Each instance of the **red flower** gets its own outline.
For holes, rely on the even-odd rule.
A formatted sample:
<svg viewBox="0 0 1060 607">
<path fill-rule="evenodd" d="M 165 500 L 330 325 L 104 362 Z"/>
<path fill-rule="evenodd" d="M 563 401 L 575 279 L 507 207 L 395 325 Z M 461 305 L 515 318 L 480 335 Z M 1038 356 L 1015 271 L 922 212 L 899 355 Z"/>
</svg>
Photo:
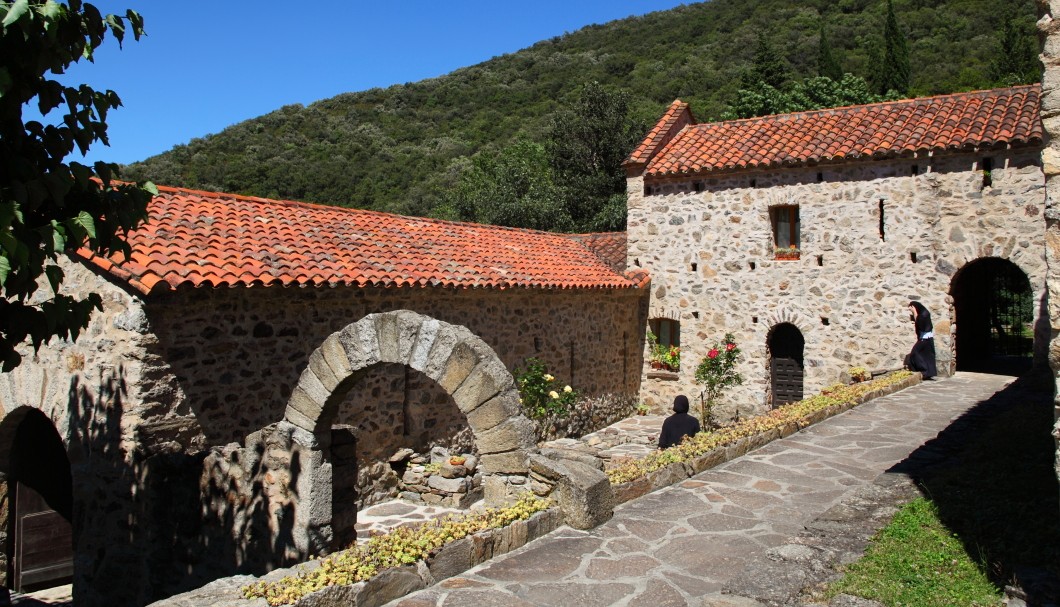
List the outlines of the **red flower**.
<svg viewBox="0 0 1060 607">
<path fill-rule="evenodd" d="M 736 344 L 732 343 L 728 343 L 725 347 L 726 347 L 726 351 L 731 351 L 736 348 Z"/>
<path fill-rule="evenodd" d="M 720 352 L 716 349 L 712 349 L 707 353 L 708 358 L 713 359 L 717 357 L 719 353 Z"/>
</svg>

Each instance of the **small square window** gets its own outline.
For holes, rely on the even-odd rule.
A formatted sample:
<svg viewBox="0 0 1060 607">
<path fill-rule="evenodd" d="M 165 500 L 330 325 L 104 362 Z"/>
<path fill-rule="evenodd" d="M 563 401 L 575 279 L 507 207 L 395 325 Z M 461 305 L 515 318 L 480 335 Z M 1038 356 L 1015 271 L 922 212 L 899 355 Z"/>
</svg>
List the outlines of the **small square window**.
<svg viewBox="0 0 1060 607">
<path fill-rule="evenodd" d="M 659 345 L 664 346 L 668 348 L 672 346 L 676 347 L 680 347 L 680 326 L 679 321 L 671 319 L 660 318 L 650 320 L 649 325 L 653 334 L 655 334 Z"/>
<path fill-rule="evenodd" d="M 800 252 L 800 221 L 798 205 L 771 207 L 770 212 L 775 250 L 775 258 L 780 259 L 798 259 Z"/>
</svg>

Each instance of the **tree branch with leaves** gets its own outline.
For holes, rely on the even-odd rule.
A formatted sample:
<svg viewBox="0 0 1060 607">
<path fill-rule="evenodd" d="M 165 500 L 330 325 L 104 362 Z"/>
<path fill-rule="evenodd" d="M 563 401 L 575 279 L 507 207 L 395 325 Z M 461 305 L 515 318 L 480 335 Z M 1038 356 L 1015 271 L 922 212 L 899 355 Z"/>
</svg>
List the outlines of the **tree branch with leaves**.
<svg viewBox="0 0 1060 607">
<path fill-rule="evenodd" d="M 0 359 L 6 372 L 20 365 L 21 357 L 16 348 L 27 340 L 36 349 L 54 337 L 74 339 L 86 327 L 93 309 L 102 309 L 101 297 L 94 293 L 80 299 L 61 292 L 64 274 L 58 263 L 59 256 L 82 247 L 104 256 L 117 252 L 130 253 L 124 237 L 146 219 L 147 204 L 157 192 L 150 182 L 138 184 L 118 183 L 119 165 L 98 161 L 91 166 L 65 160 L 76 148 L 83 156 L 96 141 L 108 145 L 106 118 L 109 111 L 122 105 L 115 91 L 97 91 L 87 85 L 67 86 L 54 78 L 82 59 L 93 61 L 93 54 L 110 33 L 120 45 L 129 32 L 137 40 L 144 34 L 142 17 L 131 9 L 123 16 L 101 14 L 93 5 L 74 0 L 64 3 L 36 0 L 0 1 L 0 168 L 0 321 Z M 43 120 L 26 120 L 22 112 L 33 102 Z M 37 292 L 45 282 L 52 292 L 49 297 Z"/>
</svg>

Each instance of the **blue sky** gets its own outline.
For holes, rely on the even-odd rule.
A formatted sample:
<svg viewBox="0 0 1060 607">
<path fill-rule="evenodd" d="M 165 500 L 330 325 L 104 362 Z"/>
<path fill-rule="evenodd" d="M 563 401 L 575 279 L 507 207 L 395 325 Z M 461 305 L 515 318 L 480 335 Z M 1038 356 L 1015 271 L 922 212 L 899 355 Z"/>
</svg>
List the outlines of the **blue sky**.
<svg viewBox="0 0 1060 607">
<path fill-rule="evenodd" d="M 104 13 L 123 13 L 129 7 L 143 14 L 147 36 L 138 42 L 128 39 L 122 51 L 111 37 L 98 52 L 94 64 L 83 61 L 69 71 L 64 80 L 117 91 L 125 106 L 108 115 L 111 146 L 94 145 L 87 158 L 128 164 L 289 104 L 307 104 L 342 93 L 392 85 L 438 76 L 591 24 L 667 9 L 683 4 L 675 0 L 536 0 L 529 2 L 485 2 L 480 0 L 363 2 L 356 0 L 317 0 L 309 3 L 220 1 L 204 2 L 97 0 L 93 3 Z"/>
</svg>

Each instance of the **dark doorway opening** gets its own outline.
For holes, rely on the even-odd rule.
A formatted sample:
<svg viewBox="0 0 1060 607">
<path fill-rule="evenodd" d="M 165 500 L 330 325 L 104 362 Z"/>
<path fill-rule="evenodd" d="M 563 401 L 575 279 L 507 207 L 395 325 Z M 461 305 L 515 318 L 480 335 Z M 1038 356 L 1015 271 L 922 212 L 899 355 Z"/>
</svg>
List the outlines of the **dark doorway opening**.
<svg viewBox="0 0 1060 607">
<path fill-rule="evenodd" d="M 73 572 L 72 501 L 72 482 L 70 465 L 63 442 L 49 419 L 37 409 L 24 408 L 10 413 L 8 423 L 16 423 L 8 457 L 7 481 L 11 510 L 7 525 L 8 586 L 19 592 L 32 591 L 70 583 Z"/>
<path fill-rule="evenodd" d="M 1031 369 L 1033 355 L 1033 295 L 1028 277 L 1020 268 L 1011 262 L 998 258 L 983 258 L 967 264 L 953 279 L 951 289 L 955 312 L 955 345 L 956 367 L 958 371 L 975 371 L 1014 375 L 1020 375 Z"/>
<path fill-rule="evenodd" d="M 772 329 L 768 342 L 770 366 L 770 400 L 773 407 L 803 399 L 804 370 L 804 339 L 798 328 L 789 323 L 780 323 Z"/>
</svg>

